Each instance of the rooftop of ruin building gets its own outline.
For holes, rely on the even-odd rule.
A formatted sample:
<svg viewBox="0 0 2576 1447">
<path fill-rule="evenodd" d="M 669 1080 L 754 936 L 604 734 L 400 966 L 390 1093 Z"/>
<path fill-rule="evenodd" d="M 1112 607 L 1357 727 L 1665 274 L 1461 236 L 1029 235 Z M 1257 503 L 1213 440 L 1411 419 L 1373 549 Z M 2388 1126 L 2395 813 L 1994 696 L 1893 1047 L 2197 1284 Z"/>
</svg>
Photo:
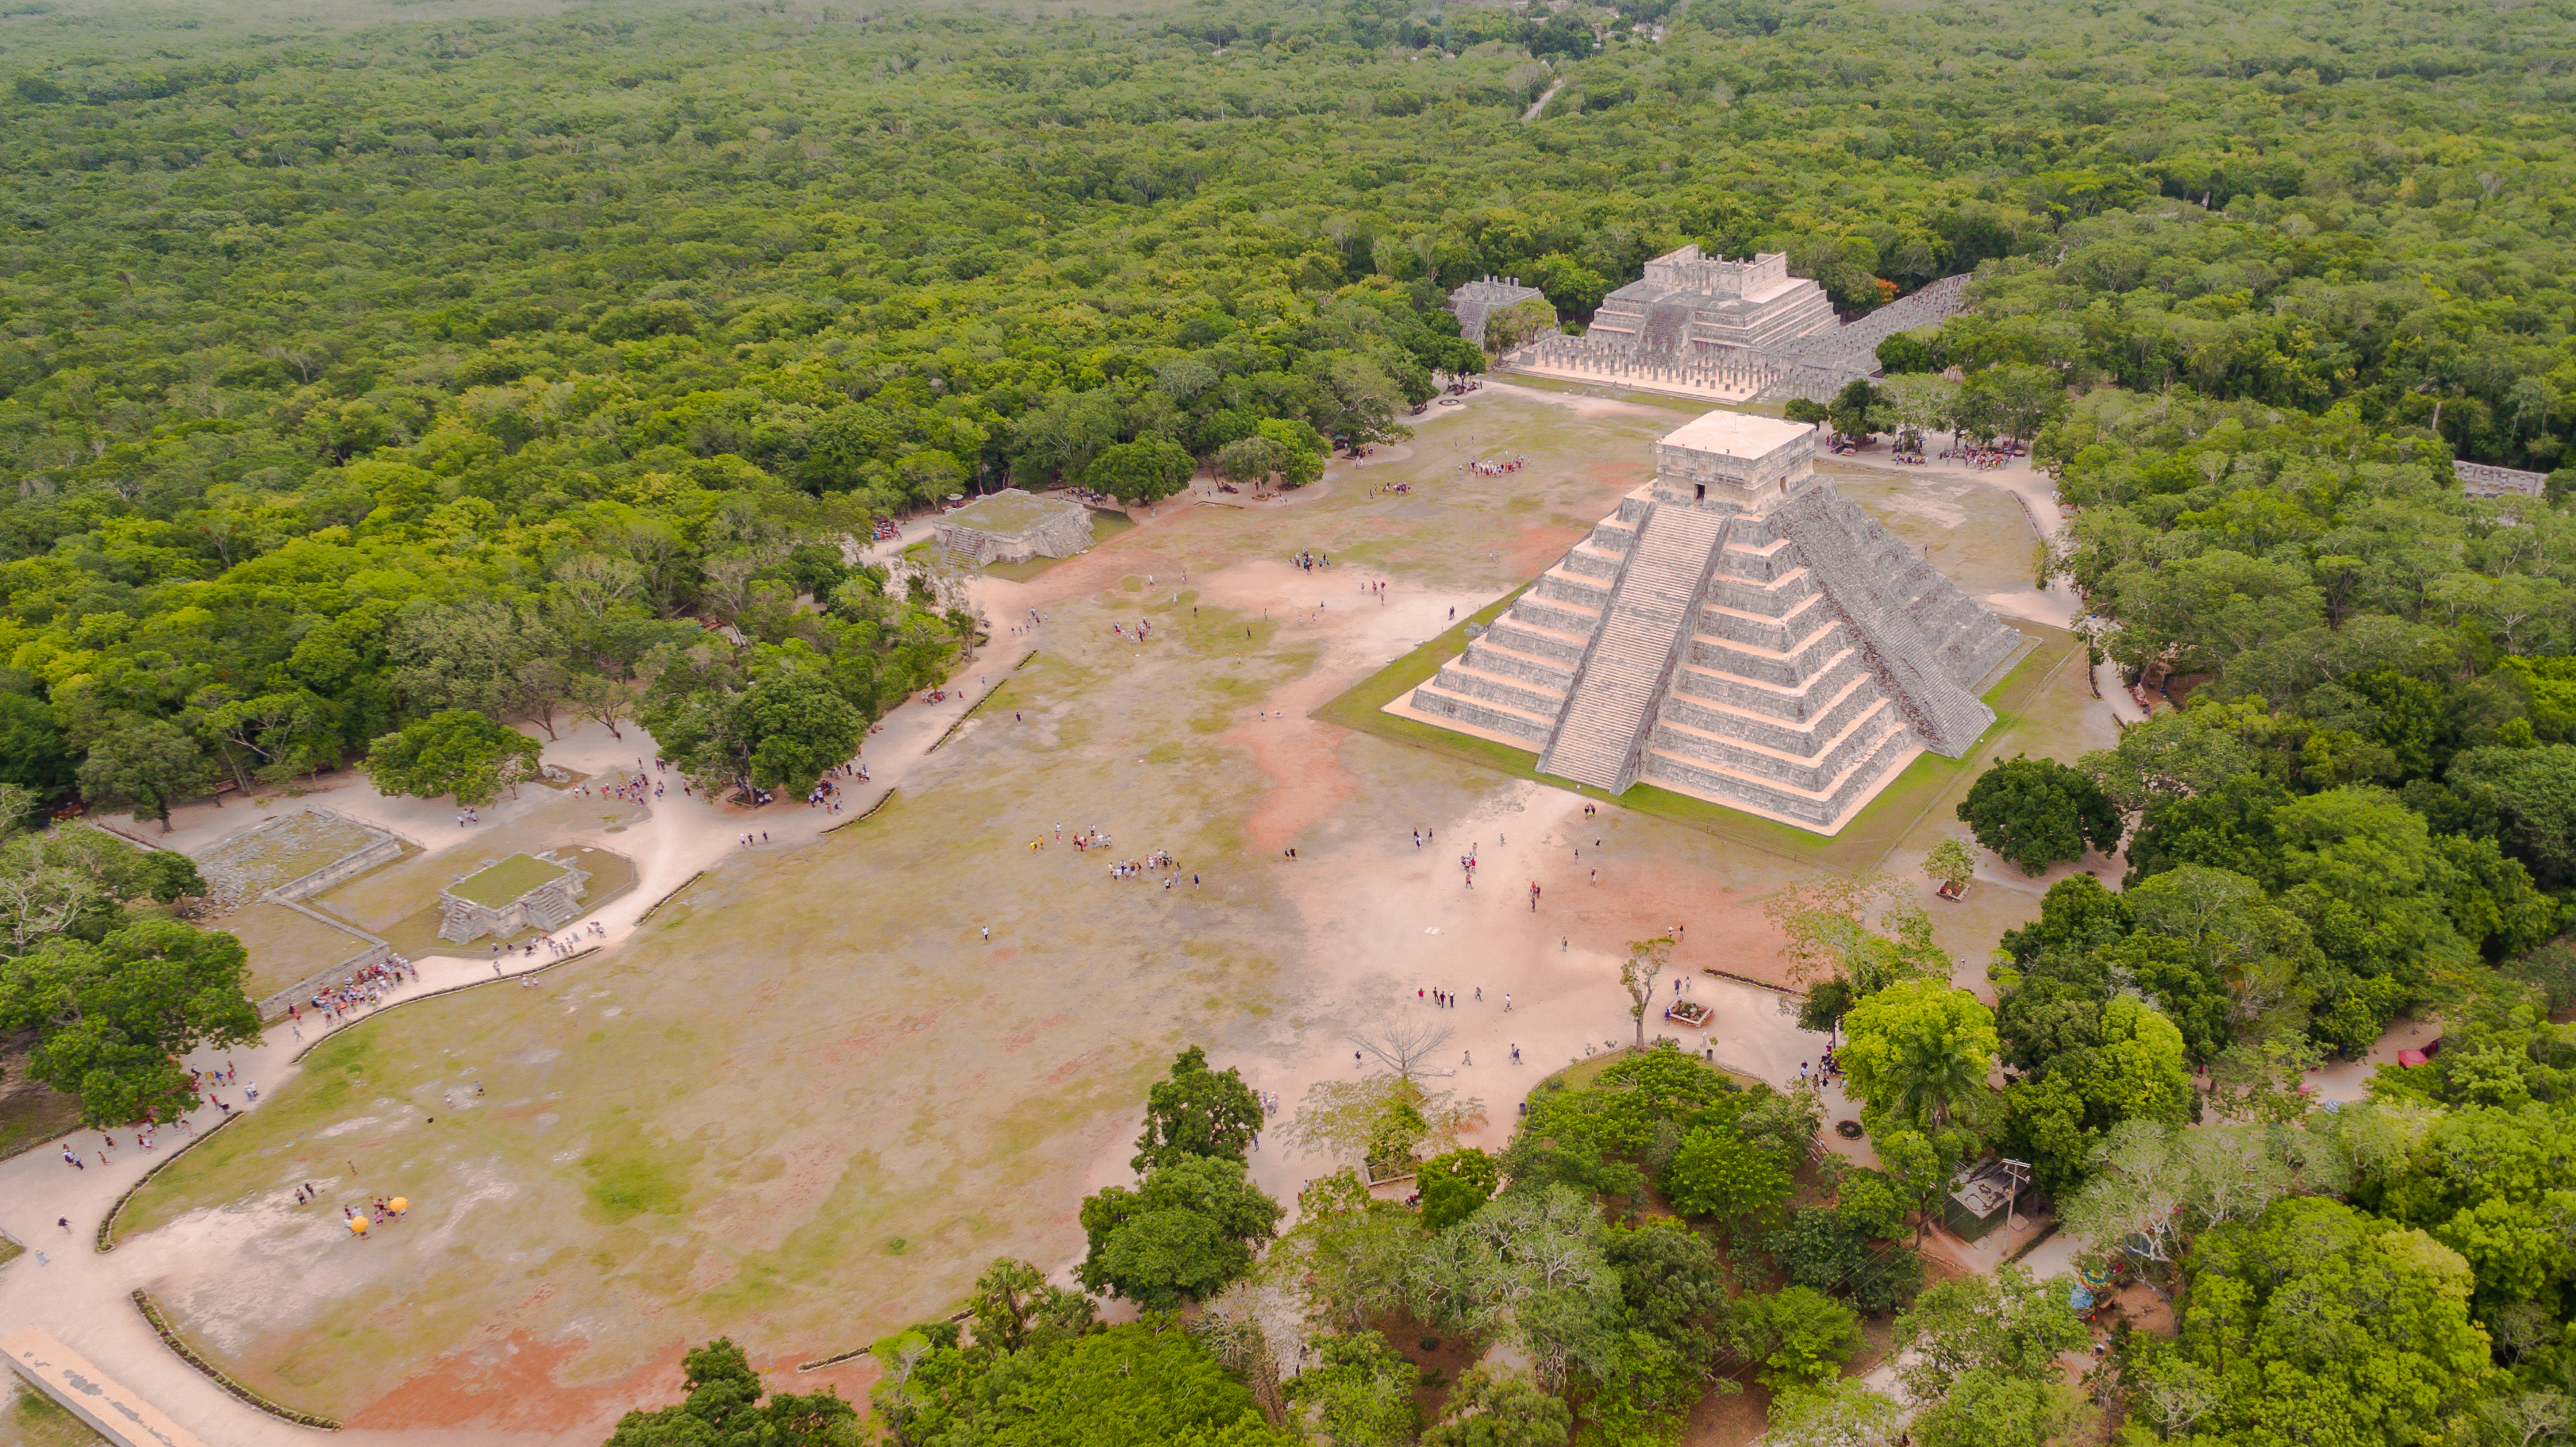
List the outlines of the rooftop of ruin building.
<svg viewBox="0 0 2576 1447">
<path fill-rule="evenodd" d="M 943 521 L 997 535 L 1008 536 L 1032 531 L 1045 523 L 1050 517 L 1067 509 L 1082 510 L 1084 505 L 1069 499 L 1041 497 L 1016 489 L 1010 489 L 986 497 L 945 516 Z"/>
</svg>

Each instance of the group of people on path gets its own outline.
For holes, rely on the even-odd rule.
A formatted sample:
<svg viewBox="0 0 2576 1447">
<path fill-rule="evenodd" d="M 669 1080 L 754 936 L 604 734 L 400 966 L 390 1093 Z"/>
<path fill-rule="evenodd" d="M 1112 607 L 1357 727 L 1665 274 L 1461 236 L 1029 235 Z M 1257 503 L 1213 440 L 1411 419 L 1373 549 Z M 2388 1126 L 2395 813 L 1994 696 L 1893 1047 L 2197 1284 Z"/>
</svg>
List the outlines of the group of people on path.
<svg viewBox="0 0 2576 1447">
<path fill-rule="evenodd" d="M 405 956 L 393 955 L 386 961 L 371 965 L 342 980 L 341 985 L 320 990 L 309 1001 L 310 1006 L 332 1021 L 343 1019 L 361 1005 L 371 1006 L 379 1003 L 390 988 L 408 978 L 416 982 L 419 977 L 417 968 Z M 296 1037 L 300 1039 L 301 1009 L 290 1001 L 288 1014 Z"/>
<path fill-rule="evenodd" d="M 854 762 L 837 767 L 818 781 L 807 800 L 809 808 L 822 808 L 826 813 L 841 813 L 845 802 L 842 790 L 834 777 L 855 777 L 863 782 L 867 778 L 864 766 Z"/>
<path fill-rule="evenodd" d="M 1302 550 L 1291 559 L 1293 565 L 1305 571 L 1313 571 L 1320 568 L 1329 568 L 1331 564 L 1329 554 L 1312 550 Z"/>
<path fill-rule="evenodd" d="M 640 771 L 642 762 L 638 759 L 639 772 L 631 776 L 617 777 L 615 783 L 604 783 L 596 787 L 597 796 L 615 797 L 629 803 L 646 803 L 663 796 L 666 786 L 660 779 L 647 783 Z M 589 797 L 594 791 L 591 785 L 576 785 L 576 794 Z M 667 768 L 666 761 L 657 758 L 654 762 L 657 770 Z"/>
<path fill-rule="evenodd" d="M 577 953 L 587 938 L 605 938 L 604 924 L 594 920 L 575 926 L 571 940 L 560 939 L 551 934 L 540 934 L 531 944 L 541 944 L 553 955 L 559 958 Z"/>
<path fill-rule="evenodd" d="M 2020 454 L 2017 449 L 1987 447 L 1970 445 L 1953 450 L 1945 449 L 1939 455 L 1942 460 L 1956 459 L 1973 470 L 1997 470 L 2009 466 Z"/>
</svg>

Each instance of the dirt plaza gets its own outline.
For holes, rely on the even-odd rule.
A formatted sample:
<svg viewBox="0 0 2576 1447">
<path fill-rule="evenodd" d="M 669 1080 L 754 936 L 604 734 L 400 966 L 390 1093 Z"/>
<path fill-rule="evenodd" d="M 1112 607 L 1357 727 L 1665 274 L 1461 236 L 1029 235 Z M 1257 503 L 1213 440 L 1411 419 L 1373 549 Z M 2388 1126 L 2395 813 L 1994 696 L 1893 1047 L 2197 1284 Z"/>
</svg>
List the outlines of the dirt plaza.
<svg viewBox="0 0 2576 1447">
<path fill-rule="evenodd" d="M 1503 383 L 1415 420 L 1420 434 L 1274 503 L 1174 500 L 1080 556 L 975 582 L 993 640 L 957 678 L 972 717 L 870 741 L 866 758 L 896 792 L 875 814 L 826 818 L 793 803 L 732 815 L 672 800 L 618 810 L 613 840 L 549 819 L 528 837 L 589 840 L 640 858 L 648 881 L 613 907 L 615 941 L 563 967 L 404 1006 L 333 1035 L 243 1120 L 150 1181 L 118 1222 L 174 1328 L 246 1386 L 368 1436 L 594 1443 L 627 1406 L 666 1398 L 684 1347 L 727 1334 L 794 1389 L 865 1395 L 868 1361 L 796 1373 L 909 1322 L 943 1315 L 996 1254 L 1063 1269 L 1080 1255 L 1079 1197 L 1125 1177 L 1143 1087 L 1191 1042 L 1292 1108 L 1309 1083 L 1353 1071 L 1348 1035 L 1452 991 L 1453 1088 L 1488 1107 L 1471 1144 L 1500 1145 L 1520 1094 L 1547 1071 L 1630 1036 L 1616 962 L 1627 942 L 1684 927 L 1680 972 L 1718 1018 L 1686 1041 L 1745 1073 L 1784 1080 L 1818 1049 L 1754 982 L 1783 978 L 1762 901 L 1817 869 L 1914 868 L 1985 761 L 2107 746 L 2114 726 L 2063 634 L 2067 599 L 2031 587 L 2032 515 L 2014 493 L 1968 478 L 1835 468 L 1843 491 L 2040 645 L 1993 695 L 2000 718 L 1968 758 L 1913 771 L 1834 842 L 1604 804 L 1461 753 L 1314 715 L 1529 580 L 1648 474 L 1648 444 L 1699 407 Z M 2031 915 L 2048 880 L 2004 872 L 1934 916 L 1973 985 L 2000 930 Z M 767 831 L 770 846 L 713 850 L 702 874 L 639 926 L 664 838 Z M 332 1203 L 398 1193 L 414 1210 L 377 1239 L 352 1240 Z M 1254 1174 L 1283 1201 L 1327 1164 L 1267 1149 Z M 1108 866 L 1159 849 L 1177 864 L 1122 880 Z M 198 1426 L 209 1443 L 270 1439 L 229 1419 Z M 412 908 L 393 896 L 367 902 L 378 929 Z M 1530 465 L 1490 476 L 1462 464 L 1513 456 Z"/>
</svg>

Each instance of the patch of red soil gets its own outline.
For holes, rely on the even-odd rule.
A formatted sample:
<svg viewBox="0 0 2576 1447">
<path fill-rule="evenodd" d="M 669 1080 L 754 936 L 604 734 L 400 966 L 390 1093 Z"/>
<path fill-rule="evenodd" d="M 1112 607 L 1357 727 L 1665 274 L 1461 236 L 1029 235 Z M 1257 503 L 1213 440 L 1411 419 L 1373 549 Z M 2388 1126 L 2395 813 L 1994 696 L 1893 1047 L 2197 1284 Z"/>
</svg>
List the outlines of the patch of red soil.
<svg viewBox="0 0 2576 1447">
<path fill-rule="evenodd" d="M 451 1352 L 352 1416 L 346 1424 L 353 1429 L 468 1429 L 495 1433 L 560 1435 L 594 1442 L 604 1437 L 624 1411 L 666 1404 L 682 1396 L 680 1365 L 686 1347 L 676 1343 L 617 1379 L 587 1386 L 564 1386 L 554 1379 L 589 1343 L 579 1338 L 543 1344 L 529 1331 L 519 1330 L 472 1348 Z"/>
<path fill-rule="evenodd" d="M 1677 971 L 1694 975 L 1707 968 L 1786 988 L 1792 985 L 1779 952 L 1784 937 L 1763 914 L 1760 900 L 1713 888 L 1705 871 L 1689 865 L 1604 858 L 1600 883 L 1591 883 L 1589 850 L 1583 859 L 1570 858 L 1540 876 L 1544 912 L 1559 917 L 1559 934 L 1595 950 L 1624 955 L 1627 942 L 1667 933 L 1677 924 L 1683 927 L 1672 963 Z"/>
<path fill-rule="evenodd" d="M 1304 830 L 1336 813 L 1357 792 L 1357 779 L 1342 762 L 1338 752 L 1350 731 L 1304 716 L 1339 691 L 1337 687 L 1310 687 L 1312 678 L 1279 690 L 1266 701 L 1274 708 L 1284 707 L 1291 718 L 1243 725 L 1222 735 L 1224 742 L 1244 744 L 1271 787 L 1247 819 L 1247 835 L 1256 849 L 1282 851 Z"/>
<path fill-rule="evenodd" d="M 1069 1016 L 1057 1013 L 1002 1038 L 1001 1045 L 1006 1053 L 1014 1053 L 1034 1043 L 1043 1032 L 1060 1027 L 1069 1022 Z"/>
</svg>

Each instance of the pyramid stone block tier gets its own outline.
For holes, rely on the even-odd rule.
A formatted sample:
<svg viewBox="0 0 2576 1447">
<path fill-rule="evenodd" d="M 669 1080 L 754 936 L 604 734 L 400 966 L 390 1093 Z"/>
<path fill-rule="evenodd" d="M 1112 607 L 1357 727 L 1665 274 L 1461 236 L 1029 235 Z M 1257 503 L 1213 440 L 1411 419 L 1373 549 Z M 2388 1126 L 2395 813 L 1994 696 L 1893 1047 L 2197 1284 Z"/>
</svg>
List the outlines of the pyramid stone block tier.
<svg viewBox="0 0 2576 1447">
<path fill-rule="evenodd" d="M 1960 758 L 1995 719 L 1976 689 L 2024 644 L 2023 635 L 1977 604 L 1814 471 L 1815 428 L 1721 410 L 1666 435 L 1655 445 L 1656 474 L 1541 577 L 1437 676 L 1391 707 L 1400 713 L 1539 752 L 1539 771 L 1616 795 L 1640 781 L 1831 834 L 1922 750 Z"/>
</svg>

